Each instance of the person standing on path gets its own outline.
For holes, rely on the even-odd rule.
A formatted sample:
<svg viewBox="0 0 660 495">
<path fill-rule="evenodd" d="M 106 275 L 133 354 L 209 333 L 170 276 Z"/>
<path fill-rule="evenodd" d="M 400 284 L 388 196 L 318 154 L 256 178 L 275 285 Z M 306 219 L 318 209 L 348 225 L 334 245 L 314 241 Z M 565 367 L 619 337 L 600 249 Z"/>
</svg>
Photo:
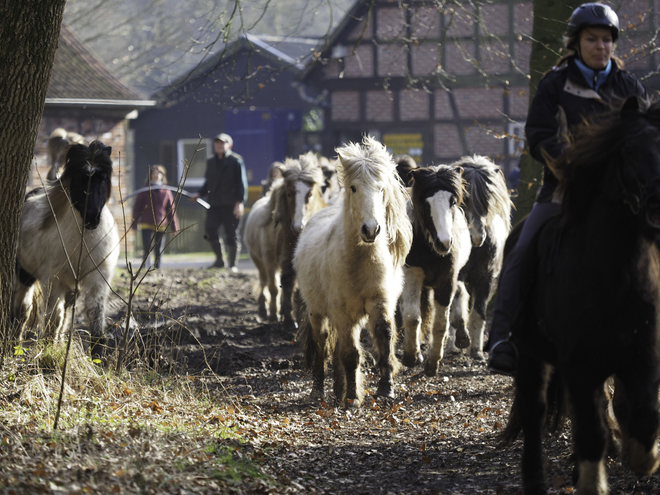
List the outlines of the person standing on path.
<svg viewBox="0 0 660 495">
<path fill-rule="evenodd" d="M 151 188 L 137 195 L 132 209 L 133 221 L 133 229 L 140 227 L 144 254 L 145 266 L 150 267 L 150 254 L 153 250 L 154 258 L 154 268 L 160 268 L 161 262 L 163 236 L 168 229 L 175 234 L 179 229 L 175 203 L 173 194 L 170 190 L 158 187 L 167 184 L 166 169 L 161 165 L 156 165 L 151 167 L 144 185 Z"/>
<path fill-rule="evenodd" d="M 244 212 L 244 204 L 247 198 L 247 179 L 244 161 L 242 157 L 232 151 L 233 139 L 227 134 L 221 133 L 213 140 L 214 156 L 208 159 L 205 175 L 205 181 L 199 192 L 193 195 L 192 200 L 201 198 L 207 201 L 210 205 L 205 222 L 204 237 L 211 245 L 212 250 L 216 256 L 216 260 L 210 268 L 221 268 L 225 267 L 219 233 L 220 226 L 224 231 L 224 240 L 226 251 L 226 267 L 233 272 L 237 271 L 236 262 L 238 246 L 238 227 L 240 219 Z"/>
</svg>

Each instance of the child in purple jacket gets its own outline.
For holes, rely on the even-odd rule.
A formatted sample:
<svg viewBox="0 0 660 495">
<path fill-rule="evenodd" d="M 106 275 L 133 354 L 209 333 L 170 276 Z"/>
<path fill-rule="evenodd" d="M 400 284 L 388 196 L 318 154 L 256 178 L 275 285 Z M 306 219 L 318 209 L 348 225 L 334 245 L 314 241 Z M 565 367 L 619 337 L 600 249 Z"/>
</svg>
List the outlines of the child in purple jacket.
<svg viewBox="0 0 660 495">
<path fill-rule="evenodd" d="M 152 250 L 155 256 L 154 267 L 160 268 L 162 249 L 162 242 L 166 229 L 175 234 L 178 230 L 178 220 L 175 209 L 174 197 L 170 190 L 158 187 L 167 184 L 166 169 L 161 165 L 150 166 L 150 174 L 145 182 L 147 188 L 151 182 L 151 189 L 137 195 L 133 207 L 133 230 L 140 226 L 144 253 L 145 267 L 150 266 L 149 256 Z"/>
</svg>

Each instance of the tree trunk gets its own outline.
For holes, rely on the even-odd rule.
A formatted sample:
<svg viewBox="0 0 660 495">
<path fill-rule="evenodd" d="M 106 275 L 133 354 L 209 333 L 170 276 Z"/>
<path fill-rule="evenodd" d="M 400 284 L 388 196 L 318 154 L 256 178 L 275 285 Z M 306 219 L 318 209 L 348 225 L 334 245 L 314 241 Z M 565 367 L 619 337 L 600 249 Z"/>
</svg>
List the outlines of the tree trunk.
<svg viewBox="0 0 660 495">
<path fill-rule="evenodd" d="M 2 189 L 0 196 L 0 277 L 0 333 L 3 341 L 2 356 L 7 352 L 11 325 L 10 318 L 18 235 L 25 192 L 39 127 L 43 113 L 46 95 L 58 41 L 65 0 L 4 0 L 0 5 L 0 65 L 2 72 L 0 79 L 0 111 L 2 115 L 2 124 L 0 128 L 0 182 Z"/>
<path fill-rule="evenodd" d="M 567 0 L 534 0 L 533 5 L 534 15 L 532 35 L 533 41 L 530 59 L 530 81 L 529 100 L 530 106 L 537 87 L 544 73 L 550 69 L 560 56 L 560 51 L 563 47 L 563 36 L 566 30 L 568 20 L 572 12 L 580 3 L 575 1 Z M 514 217 L 514 224 L 523 218 L 530 212 L 535 200 L 536 194 L 542 181 L 542 164 L 533 159 L 527 147 L 525 152 L 521 158 L 520 171 L 519 195 L 516 201 L 516 211 Z"/>
</svg>

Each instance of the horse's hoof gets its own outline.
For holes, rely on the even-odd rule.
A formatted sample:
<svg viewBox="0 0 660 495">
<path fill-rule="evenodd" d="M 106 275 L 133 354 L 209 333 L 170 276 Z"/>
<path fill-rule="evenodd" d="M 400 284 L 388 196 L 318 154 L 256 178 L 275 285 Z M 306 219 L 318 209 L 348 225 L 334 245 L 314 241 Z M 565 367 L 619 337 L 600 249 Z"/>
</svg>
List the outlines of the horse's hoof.
<svg viewBox="0 0 660 495">
<path fill-rule="evenodd" d="M 655 441 L 650 452 L 646 450 L 644 446 L 637 440 L 633 438 L 630 438 L 627 443 L 625 460 L 633 472 L 640 476 L 648 476 L 656 471 L 660 463 L 660 459 L 658 455 L 658 447 Z"/>
<path fill-rule="evenodd" d="M 426 366 L 425 364 L 424 371 L 425 375 L 429 377 L 433 377 L 436 376 L 438 367 L 438 363 L 433 363 L 429 361 L 427 361 Z"/>
<path fill-rule="evenodd" d="M 391 383 L 380 383 L 376 392 L 377 395 L 382 397 L 393 398 L 395 397 L 394 391 L 392 386 Z"/>
<path fill-rule="evenodd" d="M 460 349 L 465 349 L 470 346 L 471 342 L 469 335 L 464 331 L 457 330 L 455 338 L 455 346 Z"/>
<path fill-rule="evenodd" d="M 471 353 L 471 356 L 474 361 L 478 363 L 484 363 L 486 362 L 486 358 L 484 353 L 480 351 L 476 351 Z"/>
<path fill-rule="evenodd" d="M 420 352 L 414 355 L 406 354 L 404 353 L 403 357 L 401 362 L 407 367 L 412 368 L 423 363 L 423 356 Z"/>
<path fill-rule="evenodd" d="M 289 331 L 293 331 L 293 332 L 297 331 L 298 327 L 298 323 L 292 319 L 288 320 L 284 320 L 282 324 L 283 324 L 283 326 L 284 330 Z"/>
<path fill-rule="evenodd" d="M 311 402 L 320 401 L 324 399 L 325 397 L 324 390 L 312 389 L 311 394 L 310 392 L 309 398 Z"/>
<path fill-rule="evenodd" d="M 342 402 L 342 407 L 345 409 L 355 409 L 359 407 L 362 401 L 358 398 L 347 398 Z"/>
</svg>

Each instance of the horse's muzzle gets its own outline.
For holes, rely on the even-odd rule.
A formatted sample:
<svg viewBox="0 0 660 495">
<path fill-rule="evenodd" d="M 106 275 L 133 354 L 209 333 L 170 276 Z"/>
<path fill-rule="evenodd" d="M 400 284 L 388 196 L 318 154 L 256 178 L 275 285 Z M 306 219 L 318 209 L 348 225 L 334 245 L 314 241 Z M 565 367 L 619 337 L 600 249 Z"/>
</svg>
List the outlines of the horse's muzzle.
<svg viewBox="0 0 660 495">
<path fill-rule="evenodd" d="M 453 245 L 453 239 L 450 238 L 447 242 L 442 242 L 440 239 L 436 238 L 433 243 L 434 249 L 438 254 L 443 255 L 450 253 Z"/>
<path fill-rule="evenodd" d="M 373 243 L 376 239 L 380 232 L 381 228 L 379 224 L 377 224 L 374 226 L 368 226 L 365 224 L 363 224 L 361 230 L 361 238 L 363 242 L 368 243 Z"/>
<path fill-rule="evenodd" d="M 95 230 L 99 225 L 101 220 L 101 216 L 99 213 L 99 215 L 92 218 L 90 218 L 86 219 L 84 225 L 85 229 L 90 230 Z"/>
</svg>

